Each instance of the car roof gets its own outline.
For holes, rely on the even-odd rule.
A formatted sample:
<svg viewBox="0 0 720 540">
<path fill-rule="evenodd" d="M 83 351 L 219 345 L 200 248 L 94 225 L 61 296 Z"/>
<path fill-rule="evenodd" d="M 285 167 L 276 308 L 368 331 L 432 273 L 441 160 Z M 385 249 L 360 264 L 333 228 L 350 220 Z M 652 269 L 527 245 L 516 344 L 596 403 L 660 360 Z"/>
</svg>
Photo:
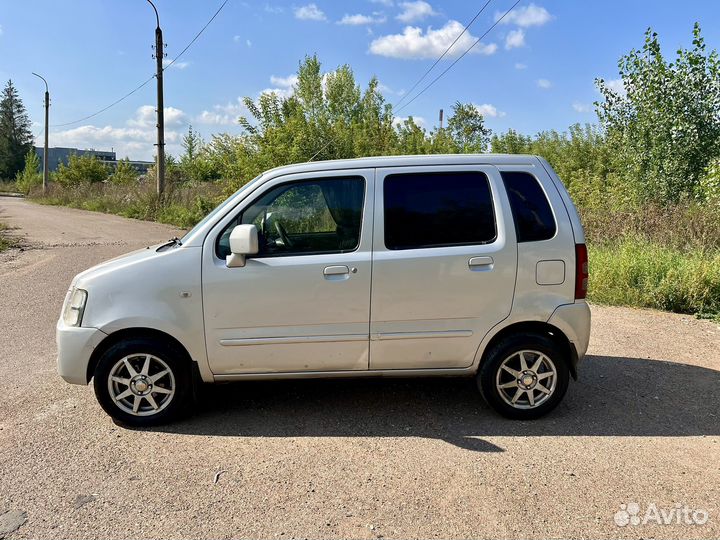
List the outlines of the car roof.
<svg viewBox="0 0 720 540">
<path fill-rule="evenodd" d="M 432 165 L 445 165 L 482 164 L 506 166 L 511 165 L 538 166 L 538 159 L 535 155 L 517 154 L 434 154 L 432 155 L 408 155 L 367 157 L 350 159 L 315 161 L 288 165 L 271 169 L 265 173 L 273 176 L 303 172 L 348 169 L 360 169 L 371 168 Z"/>
</svg>

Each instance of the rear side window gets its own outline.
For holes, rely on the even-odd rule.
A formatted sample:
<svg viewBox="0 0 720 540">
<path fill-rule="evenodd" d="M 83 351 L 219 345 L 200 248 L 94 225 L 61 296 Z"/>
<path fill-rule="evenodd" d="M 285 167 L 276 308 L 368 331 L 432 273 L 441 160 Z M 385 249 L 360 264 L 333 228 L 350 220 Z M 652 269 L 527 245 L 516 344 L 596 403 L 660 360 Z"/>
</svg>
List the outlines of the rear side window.
<svg viewBox="0 0 720 540">
<path fill-rule="evenodd" d="M 531 174 L 524 172 L 500 172 L 509 198 L 516 230 L 518 242 L 528 242 L 546 240 L 552 238 L 556 231 L 556 225 L 550 205 L 544 192 L 537 179 Z"/>
<path fill-rule="evenodd" d="M 388 249 L 396 250 L 491 243 L 496 237 L 496 227 L 491 192 L 487 176 L 480 172 L 463 172 L 394 174 L 387 176 L 384 181 L 384 224 L 385 244 Z"/>
</svg>

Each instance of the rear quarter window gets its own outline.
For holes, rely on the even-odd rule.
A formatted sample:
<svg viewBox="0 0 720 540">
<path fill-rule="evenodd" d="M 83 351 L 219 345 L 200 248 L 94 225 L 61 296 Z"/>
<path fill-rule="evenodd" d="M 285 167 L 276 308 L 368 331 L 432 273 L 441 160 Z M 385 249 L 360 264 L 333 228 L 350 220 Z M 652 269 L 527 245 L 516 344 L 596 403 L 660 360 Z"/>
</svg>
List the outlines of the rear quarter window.
<svg viewBox="0 0 720 540">
<path fill-rule="evenodd" d="M 501 174 L 509 199 L 516 230 L 518 242 L 529 242 L 547 240 L 553 237 L 556 232 L 556 223 L 548 200 L 537 179 L 531 174 L 524 172 L 511 172 L 505 171 Z"/>
</svg>

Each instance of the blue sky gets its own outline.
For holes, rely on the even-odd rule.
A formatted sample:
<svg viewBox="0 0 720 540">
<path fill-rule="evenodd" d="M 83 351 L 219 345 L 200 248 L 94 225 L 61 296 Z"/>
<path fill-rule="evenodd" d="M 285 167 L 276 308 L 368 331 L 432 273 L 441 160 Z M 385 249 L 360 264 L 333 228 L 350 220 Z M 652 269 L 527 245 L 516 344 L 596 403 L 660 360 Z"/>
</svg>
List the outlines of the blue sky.
<svg viewBox="0 0 720 540">
<path fill-rule="evenodd" d="M 206 138 L 217 132 L 239 133 L 235 118 L 245 112 L 238 99 L 270 89 L 287 93 L 298 63 L 306 54 L 317 53 L 326 71 L 348 62 L 362 86 L 375 74 L 389 103 L 397 103 L 486 1 L 359 0 L 353 1 L 304 0 L 257 2 L 229 0 L 222 12 L 181 59 L 164 73 L 168 152 L 180 153 L 179 139 L 190 124 Z M 439 108 L 449 111 L 454 101 L 473 102 L 485 113 L 487 125 L 497 132 L 511 127 L 529 134 L 545 129 L 564 129 L 574 122 L 595 122 L 592 102 L 597 99 L 593 78 L 617 79 L 617 58 L 632 48 L 641 46 L 645 29 L 650 25 L 659 33 L 666 55 L 691 43 L 692 24 L 699 20 L 709 47 L 720 48 L 720 4 L 714 0 L 659 1 L 615 0 L 524 0 L 478 46 L 424 94 L 399 112 L 399 116 L 414 115 L 429 129 L 436 125 Z M 50 125 L 74 121 L 103 108 L 152 75 L 155 18 L 146 0 L 0 0 L 0 80 L 13 79 L 30 113 L 36 135 L 42 132 L 43 83 L 30 74 L 35 70 L 49 79 L 52 102 Z M 153 157 L 155 81 L 101 115 L 80 123 L 51 129 L 50 145 L 114 150 L 137 160 Z M 222 0 L 157 0 L 169 59 L 174 58 L 215 12 Z M 491 0 L 490 5 L 435 70 L 438 74 L 515 2 L 511 0 Z M 434 71 L 419 88 L 434 77 Z"/>
</svg>

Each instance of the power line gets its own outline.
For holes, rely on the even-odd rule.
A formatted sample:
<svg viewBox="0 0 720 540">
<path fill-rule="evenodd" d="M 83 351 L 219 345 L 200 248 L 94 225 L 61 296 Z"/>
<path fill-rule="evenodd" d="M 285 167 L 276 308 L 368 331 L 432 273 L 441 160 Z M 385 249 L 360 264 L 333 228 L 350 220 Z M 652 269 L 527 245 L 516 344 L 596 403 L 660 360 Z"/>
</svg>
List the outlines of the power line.
<svg viewBox="0 0 720 540">
<path fill-rule="evenodd" d="M 517 0 L 505 13 L 492 24 L 488 30 L 484 33 L 452 63 L 442 72 L 410 100 L 401 107 L 398 108 L 396 112 L 400 111 L 409 105 L 432 86 L 451 69 L 485 37 L 519 4 L 521 0 Z"/>
<path fill-rule="evenodd" d="M 425 72 L 403 96 L 393 106 L 393 108 L 398 107 L 428 75 L 447 54 L 475 21 L 483 12 L 487 6 L 491 3 L 492 0 L 487 0 L 487 1 L 471 20 L 467 23 L 461 32 L 442 54 L 439 58 L 437 58 L 430 68 L 425 71 Z"/>
<path fill-rule="evenodd" d="M 182 51 L 170 62 L 163 68 L 163 72 L 170 67 L 189 49 L 207 28 L 213 21 L 218 15 L 228 2 L 230 0 L 225 0 L 210 19 L 201 29 Z"/>
<path fill-rule="evenodd" d="M 155 74 L 150 77 L 138 86 L 126 94 L 109 105 L 103 108 L 96 112 L 79 119 L 69 122 L 59 124 L 55 124 L 50 127 L 62 127 L 74 124 L 79 123 L 92 118 L 108 110 L 126 99 L 141 89 L 149 83 L 155 78 Z"/>
<path fill-rule="evenodd" d="M 517 0 L 514 4 L 499 18 L 468 48 L 449 66 L 409 101 L 405 105 L 392 112 L 398 112 L 406 107 L 421 95 L 443 76 L 456 64 L 486 36 L 519 4 L 521 0 Z M 413 87 L 414 89 L 424 78 L 447 53 L 455 43 L 464 33 L 491 1 L 488 0 L 478 14 L 468 23 L 463 31 L 443 54 Z M 307 162 L 311 162 L 333 142 L 332 136 Z M 406 94 L 409 95 L 412 89 Z"/>
<path fill-rule="evenodd" d="M 51 125 L 52 128 L 63 127 L 79 123 L 92 118 L 101 114 L 120 103 L 134 94 L 151 82 L 157 75 L 153 75 L 123 96 L 105 107 L 91 114 L 79 119 L 69 122 Z M 218 15 L 230 0 L 224 0 L 223 2 L 214 14 L 182 51 L 170 62 L 163 68 L 163 72 L 174 64 L 197 40 Z"/>
</svg>

